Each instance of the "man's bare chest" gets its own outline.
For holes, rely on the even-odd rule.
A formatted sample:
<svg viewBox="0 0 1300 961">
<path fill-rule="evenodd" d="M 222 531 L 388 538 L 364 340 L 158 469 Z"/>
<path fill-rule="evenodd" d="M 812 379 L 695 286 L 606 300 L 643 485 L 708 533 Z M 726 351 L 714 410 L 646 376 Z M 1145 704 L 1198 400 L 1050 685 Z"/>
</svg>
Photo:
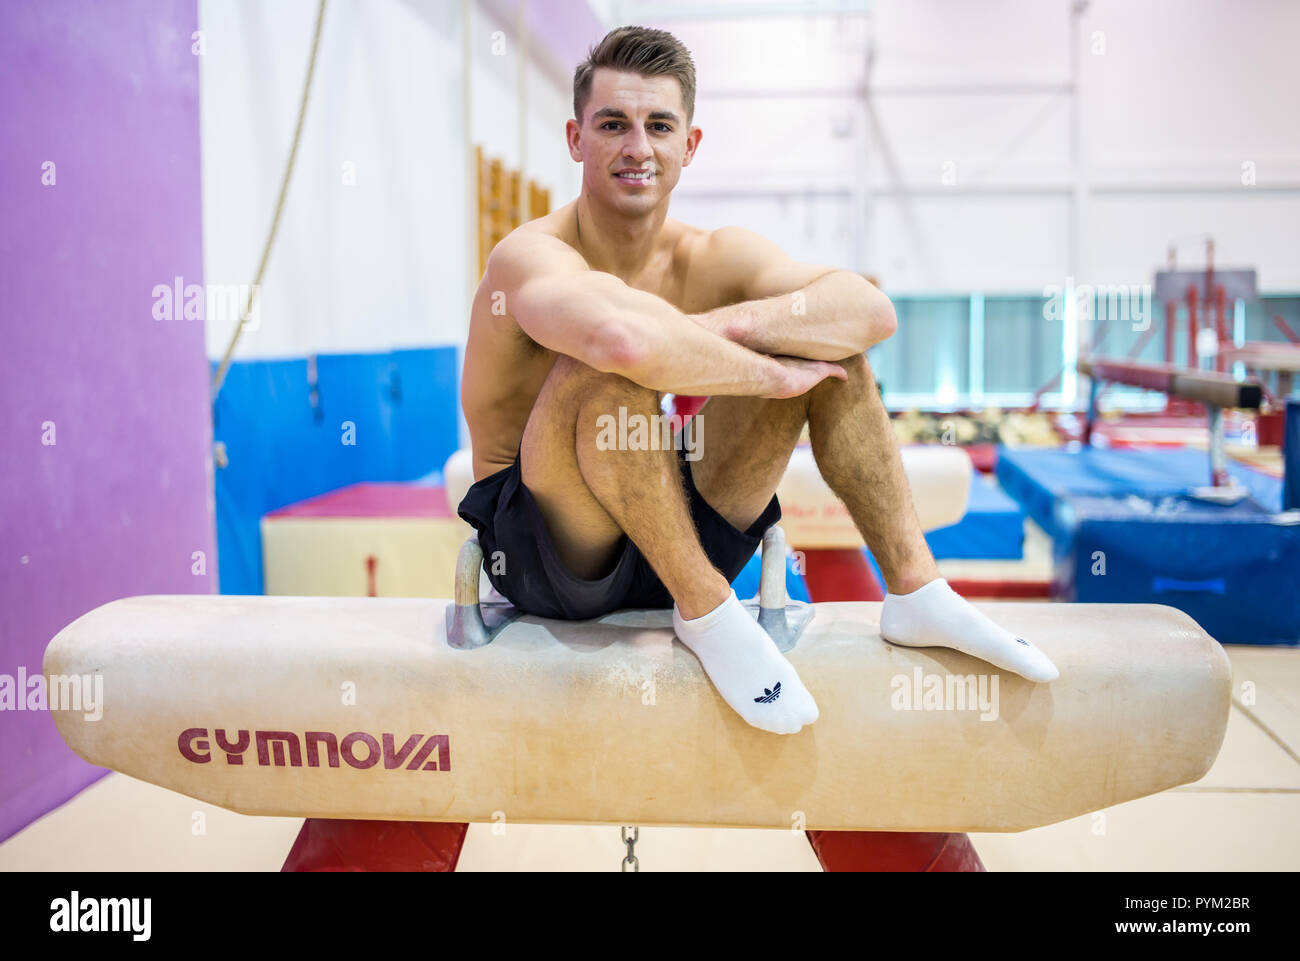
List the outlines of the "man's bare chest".
<svg viewBox="0 0 1300 961">
<path fill-rule="evenodd" d="M 650 278 L 638 278 L 628 285 L 636 289 L 656 295 L 685 314 L 700 314 L 734 303 L 717 282 L 710 282 L 707 272 L 702 270 L 677 269 L 664 272 L 658 276 Z"/>
</svg>

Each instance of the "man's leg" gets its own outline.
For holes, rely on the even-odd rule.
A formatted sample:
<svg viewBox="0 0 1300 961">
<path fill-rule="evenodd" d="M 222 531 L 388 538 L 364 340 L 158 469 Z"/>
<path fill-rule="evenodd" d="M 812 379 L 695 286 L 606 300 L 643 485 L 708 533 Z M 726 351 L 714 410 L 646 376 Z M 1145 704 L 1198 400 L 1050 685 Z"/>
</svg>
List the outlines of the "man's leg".
<svg viewBox="0 0 1300 961">
<path fill-rule="evenodd" d="M 895 436 L 865 353 L 839 362 L 848 375 L 847 381 L 826 380 L 801 398 L 780 401 L 713 397 L 700 413 L 712 416 L 705 426 L 706 452 L 696 477 L 699 490 L 715 508 L 737 526 L 753 523 L 775 490 L 797 439 L 801 413 L 806 413 L 814 457 L 827 484 L 843 502 L 884 573 L 888 590 L 881 616 L 882 636 L 902 646 L 945 646 L 960 650 L 1037 681 L 1050 681 L 1059 674 L 1048 658 L 1026 641 L 1002 629 L 952 591 L 940 574 L 920 528 Z"/>
<path fill-rule="evenodd" d="M 827 379 L 801 397 L 782 400 L 721 396 L 711 398 L 698 416 L 704 419 L 703 459 L 692 465 L 696 484 L 706 500 L 735 526 L 743 530 L 762 514 L 785 472 L 805 422 L 809 424 L 814 457 L 825 480 L 847 508 L 882 569 L 888 588 L 896 594 L 909 593 L 940 576 L 918 521 L 893 430 L 864 354 L 841 361 L 849 380 Z"/>
<path fill-rule="evenodd" d="M 751 725 L 775 733 L 795 733 L 818 718 L 817 706 L 790 664 L 736 598 L 724 577 L 714 568 L 700 544 L 687 504 L 675 450 L 627 449 L 627 444 L 601 449 L 601 416 L 612 416 L 618 424 L 620 407 L 626 408 L 627 416 L 659 414 L 660 395 L 624 378 L 599 372 L 561 355 L 539 395 L 524 435 L 521 460 L 525 483 L 536 500 L 562 559 L 579 575 L 599 576 L 610 563 L 622 532 L 631 538 L 675 600 L 674 623 L 679 639 L 694 652 L 724 700 Z"/>
<path fill-rule="evenodd" d="M 953 648 L 1036 681 L 1051 681 L 1060 674 L 1048 658 L 1026 640 L 1004 630 L 954 592 L 940 575 L 919 525 L 892 426 L 864 354 L 844 364 L 849 380 L 815 396 L 809 409 L 809 426 L 815 460 L 827 483 L 846 506 L 880 566 L 889 588 L 881 612 L 881 634 L 887 641 L 904 646 L 943 646 Z"/>
<path fill-rule="evenodd" d="M 844 503 L 881 567 L 888 589 L 897 594 L 909 593 L 940 576 L 920 528 L 891 424 L 864 354 L 841 361 L 849 380 L 827 379 L 801 397 L 779 400 L 719 396 L 710 399 L 699 415 L 705 419 L 704 457 L 693 466 L 696 484 L 708 502 L 735 526 L 743 530 L 762 513 L 785 472 L 805 422 L 809 424 L 814 457 L 826 482 Z"/>
<path fill-rule="evenodd" d="M 826 390 L 813 390 L 809 411 L 809 432 L 814 458 L 825 481 L 845 505 L 882 571 L 888 592 L 898 595 L 909 594 L 941 576 L 919 523 L 892 425 L 865 354 L 840 362 L 850 377 L 846 382 L 825 383 Z"/>
<path fill-rule="evenodd" d="M 673 450 L 598 450 L 597 439 L 600 415 L 611 414 L 617 422 L 619 406 L 626 408 L 628 416 L 659 414 L 659 394 L 626 379 L 598 371 L 566 355 L 559 355 L 535 404 L 522 440 L 521 477 L 537 503 L 560 556 L 574 574 L 591 580 L 609 571 L 624 533 L 633 541 L 687 616 L 696 617 L 716 608 L 728 595 L 729 585 L 711 563 L 697 538 L 682 485 L 677 456 Z"/>
</svg>

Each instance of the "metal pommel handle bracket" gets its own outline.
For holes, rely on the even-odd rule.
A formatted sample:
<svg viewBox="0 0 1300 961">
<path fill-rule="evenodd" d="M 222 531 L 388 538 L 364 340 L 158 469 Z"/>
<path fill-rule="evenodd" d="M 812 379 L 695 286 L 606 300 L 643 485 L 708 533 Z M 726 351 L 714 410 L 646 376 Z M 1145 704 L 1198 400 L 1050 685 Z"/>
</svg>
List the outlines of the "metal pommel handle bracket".
<svg viewBox="0 0 1300 961">
<path fill-rule="evenodd" d="M 454 589 L 454 602 L 446 608 L 446 628 L 448 645 L 454 649 L 469 650 L 486 646 L 508 624 L 523 614 L 503 599 L 480 602 L 479 591 L 483 559 L 482 549 L 475 535 L 463 544 L 458 556 Z"/>
<path fill-rule="evenodd" d="M 774 524 L 763 535 L 759 594 L 756 603 L 753 599 L 742 603 L 752 612 L 756 610 L 758 623 L 771 636 L 782 654 L 794 648 L 800 635 L 815 613 L 815 608 L 809 603 L 789 599 L 786 590 L 786 549 L 784 532 L 780 526 Z"/>
<path fill-rule="evenodd" d="M 484 554 L 475 536 L 463 543 L 457 561 L 454 602 L 446 608 L 447 642 L 453 649 L 470 650 L 486 646 L 508 624 L 523 614 L 503 599 L 479 602 L 479 586 Z M 783 653 L 792 649 L 815 611 L 810 603 L 788 600 L 785 581 L 785 539 L 783 530 L 774 524 L 763 536 L 759 597 L 742 603 L 750 612 L 756 614 L 759 625 L 770 635 Z"/>
</svg>

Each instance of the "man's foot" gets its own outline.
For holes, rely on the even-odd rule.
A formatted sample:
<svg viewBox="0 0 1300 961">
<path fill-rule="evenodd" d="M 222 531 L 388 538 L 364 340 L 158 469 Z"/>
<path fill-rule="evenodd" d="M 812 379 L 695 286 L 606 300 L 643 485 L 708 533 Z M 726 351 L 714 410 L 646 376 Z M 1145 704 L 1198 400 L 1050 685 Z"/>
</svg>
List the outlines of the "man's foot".
<svg viewBox="0 0 1300 961">
<path fill-rule="evenodd" d="M 890 643 L 910 647 L 942 646 L 958 650 L 1037 682 L 1047 682 L 1058 678 L 1059 672 L 1050 659 L 1027 640 L 1016 636 L 995 624 L 952 590 L 945 579 L 939 578 L 912 592 L 904 595 L 887 594 L 883 605 L 880 624 L 882 637 Z"/>
<path fill-rule="evenodd" d="M 771 733 L 792 734 L 819 718 L 817 705 L 791 665 L 771 639 L 739 601 L 733 589 L 725 602 L 699 618 L 685 620 L 674 605 L 673 622 L 678 638 L 697 656 L 708 676 L 726 702 L 749 724 Z"/>
</svg>

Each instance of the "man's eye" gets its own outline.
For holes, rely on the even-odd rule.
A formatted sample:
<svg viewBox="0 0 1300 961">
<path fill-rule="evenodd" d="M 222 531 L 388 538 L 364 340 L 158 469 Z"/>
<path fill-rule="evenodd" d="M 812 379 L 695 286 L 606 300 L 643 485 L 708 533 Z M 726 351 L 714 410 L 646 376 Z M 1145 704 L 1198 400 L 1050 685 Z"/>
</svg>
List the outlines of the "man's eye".
<svg viewBox="0 0 1300 961">
<path fill-rule="evenodd" d="M 614 128 L 620 126 L 617 122 L 609 121 L 602 125 L 604 129 L 609 129 Z"/>
<path fill-rule="evenodd" d="M 671 132 L 672 129 L 671 126 L 665 123 L 658 123 L 653 125 L 662 132 Z"/>
</svg>

